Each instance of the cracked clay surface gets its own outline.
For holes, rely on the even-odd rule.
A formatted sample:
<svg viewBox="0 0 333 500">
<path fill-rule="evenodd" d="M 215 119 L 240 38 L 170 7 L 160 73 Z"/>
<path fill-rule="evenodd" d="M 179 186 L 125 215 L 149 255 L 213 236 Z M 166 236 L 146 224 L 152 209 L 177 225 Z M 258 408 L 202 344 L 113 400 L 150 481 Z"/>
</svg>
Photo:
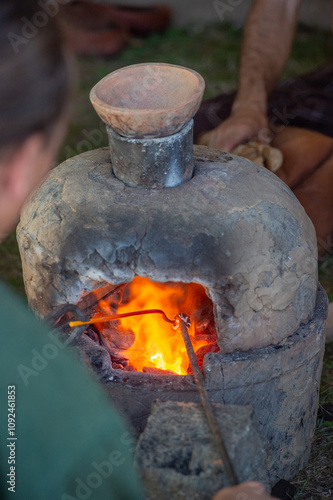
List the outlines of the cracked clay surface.
<svg viewBox="0 0 333 500">
<path fill-rule="evenodd" d="M 92 290 L 101 282 L 119 283 L 131 281 L 135 276 L 146 276 L 155 281 L 173 281 L 196 282 L 202 284 L 213 301 L 220 346 L 223 352 L 252 349 L 274 344 L 293 333 L 300 325 L 308 322 L 313 316 L 317 286 L 317 247 L 314 229 L 304 210 L 288 187 L 272 173 L 242 158 L 201 147 L 195 147 L 195 172 L 192 179 L 176 187 L 161 189 L 130 188 L 114 177 L 108 148 L 87 152 L 67 161 L 55 168 L 23 209 L 18 235 L 27 294 L 31 307 L 43 316 L 60 303 L 77 301 L 84 290 Z"/>
</svg>

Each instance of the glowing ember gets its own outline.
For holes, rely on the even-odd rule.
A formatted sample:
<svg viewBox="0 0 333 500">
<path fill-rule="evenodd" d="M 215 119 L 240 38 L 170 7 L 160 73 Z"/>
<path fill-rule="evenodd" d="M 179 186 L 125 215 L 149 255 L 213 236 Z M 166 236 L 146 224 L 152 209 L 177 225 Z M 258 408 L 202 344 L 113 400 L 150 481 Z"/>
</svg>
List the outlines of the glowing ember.
<svg viewBox="0 0 333 500">
<path fill-rule="evenodd" d="M 202 286 L 196 284 L 172 283 L 161 283 L 153 282 L 146 278 L 137 277 L 126 287 L 122 303 L 118 307 L 116 313 L 120 314 L 147 309 L 162 309 L 171 320 L 180 312 L 189 315 L 192 322 L 189 332 L 195 352 L 216 341 L 216 333 L 214 328 L 214 334 L 206 335 L 202 332 L 213 319 L 212 304 Z M 150 315 L 121 318 L 118 330 L 124 338 L 131 334 L 132 345 L 122 351 L 122 356 L 128 359 L 131 366 L 138 371 L 149 371 L 149 368 L 167 370 L 180 375 L 187 375 L 189 366 L 189 362 L 184 343 L 179 330 L 174 330 L 171 324 L 164 322 L 162 315 L 148 314 Z M 105 303 L 100 304 L 102 311 L 94 316 L 102 316 L 106 313 L 115 313 L 115 311 L 108 310 Z M 103 323 L 96 325 L 107 339 L 107 332 L 103 330 Z"/>
</svg>

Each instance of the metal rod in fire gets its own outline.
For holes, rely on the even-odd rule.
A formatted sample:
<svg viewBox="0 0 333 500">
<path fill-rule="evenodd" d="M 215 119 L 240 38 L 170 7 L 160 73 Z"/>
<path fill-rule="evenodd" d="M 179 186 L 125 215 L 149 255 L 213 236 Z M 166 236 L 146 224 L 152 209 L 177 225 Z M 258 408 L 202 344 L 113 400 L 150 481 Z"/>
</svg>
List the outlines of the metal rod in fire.
<svg viewBox="0 0 333 500">
<path fill-rule="evenodd" d="M 149 314 L 158 314 L 162 315 L 164 320 L 169 323 L 173 324 L 174 320 L 169 319 L 166 315 L 163 310 L 155 309 L 150 309 L 148 310 L 134 311 L 132 312 L 119 314 L 115 314 L 111 316 L 101 317 L 95 317 L 87 321 L 71 321 L 69 324 L 70 327 L 75 327 L 85 325 L 100 323 L 112 321 L 119 319 L 124 318 Z"/>
</svg>

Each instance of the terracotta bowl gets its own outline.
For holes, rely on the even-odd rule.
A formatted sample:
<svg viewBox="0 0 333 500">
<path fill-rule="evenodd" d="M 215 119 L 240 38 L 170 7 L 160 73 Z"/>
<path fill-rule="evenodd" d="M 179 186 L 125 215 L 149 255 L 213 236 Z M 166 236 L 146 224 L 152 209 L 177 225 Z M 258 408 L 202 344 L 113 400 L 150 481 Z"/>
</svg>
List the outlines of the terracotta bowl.
<svg viewBox="0 0 333 500">
<path fill-rule="evenodd" d="M 120 135 L 131 138 L 153 138 L 169 136 L 177 132 L 185 126 L 198 110 L 204 90 L 205 84 L 201 75 L 194 71 L 185 67 L 161 63 L 148 63 L 129 66 L 115 71 L 108 75 L 93 87 L 90 94 L 91 101 L 97 113 L 104 122 Z"/>
</svg>

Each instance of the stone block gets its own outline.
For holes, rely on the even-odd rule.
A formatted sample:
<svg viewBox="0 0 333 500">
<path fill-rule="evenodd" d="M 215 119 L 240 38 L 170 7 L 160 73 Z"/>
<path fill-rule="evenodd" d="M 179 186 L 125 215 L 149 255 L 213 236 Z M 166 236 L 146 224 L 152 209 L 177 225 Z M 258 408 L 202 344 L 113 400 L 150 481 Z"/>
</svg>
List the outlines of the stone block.
<svg viewBox="0 0 333 500">
<path fill-rule="evenodd" d="M 153 404 L 146 428 L 139 440 L 136 456 L 136 465 L 145 484 L 147 500 L 210 500 L 219 489 L 230 485 L 222 462 L 215 448 L 202 406 L 196 403 L 166 402 L 157 401 Z M 222 405 L 214 404 L 214 412 L 218 419 L 221 430 L 237 476 L 241 482 L 248 480 L 259 480 L 269 487 L 264 462 L 265 452 L 253 418 L 252 406 Z"/>
</svg>

